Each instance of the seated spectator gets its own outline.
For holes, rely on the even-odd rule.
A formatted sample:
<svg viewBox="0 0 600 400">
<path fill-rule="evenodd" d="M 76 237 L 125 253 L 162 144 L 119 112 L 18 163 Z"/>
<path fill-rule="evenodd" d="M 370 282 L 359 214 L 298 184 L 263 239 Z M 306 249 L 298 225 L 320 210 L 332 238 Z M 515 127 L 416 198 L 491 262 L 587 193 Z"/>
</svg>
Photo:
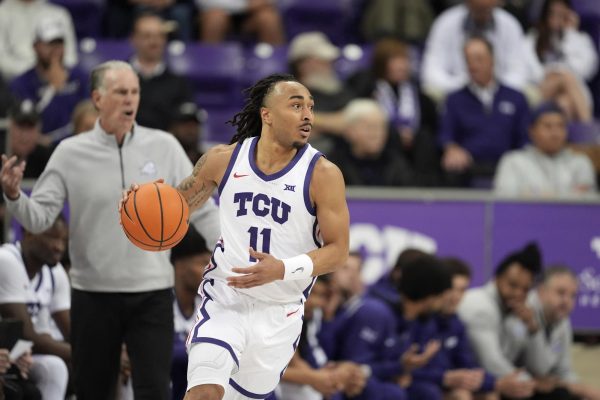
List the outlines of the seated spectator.
<svg viewBox="0 0 600 400">
<path fill-rule="evenodd" d="M 399 254 L 394 265 L 391 270 L 379 279 L 379 280 L 369 287 L 367 292 L 368 296 L 379 299 L 390 304 L 400 305 L 400 295 L 397 289 L 399 283 L 402 275 L 402 270 L 405 264 L 426 255 L 428 254 L 421 250 L 413 248 L 407 248 Z"/>
<path fill-rule="evenodd" d="M 285 41 L 283 26 L 275 1 L 271 0 L 194 0 L 199 10 L 200 40 L 207 43 L 219 43 L 225 40 L 233 25 L 239 22 L 239 27 L 242 33 L 253 35 L 257 41 L 275 45 L 282 45 Z"/>
<path fill-rule="evenodd" d="M 64 27 L 64 38 L 65 52 L 64 63 L 68 68 L 77 65 L 77 41 L 71 17 L 68 11 L 63 7 L 48 1 L 37 0 L 33 1 L 27 0 L 5 0 L 0 3 L 0 55 L 0 73 L 8 81 L 34 67 L 36 63 L 36 55 L 31 45 L 36 39 L 38 25 L 42 19 L 49 19 L 57 21 Z"/>
<path fill-rule="evenodd" d="M 279 387 L 278 400 L 320 400 L 324 397 L 328 398 L 337 394 L 345 393 L 351 398 L 362 392 L 366 382 L 366 377 L 362 368 L 357 363 L 342 361 L 331 364 L 319 341 L 319 334 L 322 326 L 323 310 L 326 306 L 330 295 L 330 277 L 326 275 L 320 277 L 315 283 L 307 300 L 304 307 L 304 322 L 296 353 L 282 377 Z"/>
<path fill-rule="evenodd" d="M 201 148 L 202 126 L 206 119 L 206 112 L 198 108 L 194 102 L 187 102 L 179 105 L 172 118 L 171 124 L 168 130 L 176 137 L 184 149 L 194 166 L 203 154 Z"/>
<path fill-rule="evenodd" d="M 406 390 L 395 383 L 387 380 L 388 376 L 380 377 L 378 366 L 387 356 L 387 352 L 396 339 L 393 311 L 390 311 L 387 305 L 376 299 L 370 299 L 362 296 L 363 289 L 359 276 L 362 265 L 362 257 L 357 253 L 351 253 L 345 264 L 333 274 L 332 293 L 329 301 L 324 310 L 324 314 L 327 319 L 323 324 L 323 328 L 319 335 L 319 340 L 330 359 L 335 360 L 349 360 L 361 365 L 367 380 L 363 391 L 353 398 L 359 399 L 396 400 L 402 400 L 407 398 Z M 352 346 L 357 343 L 369 350 L 352 353 Z M 361 329 L 369 330 L 369 341 L 361 340 Z M 347 335 L 348 329 L 352 329 L 352 335 Z M 376 368 L 376 374 L 371 368 Z"/>
<path fill-rule="evenodd" d="M 424 381 L 414 379 L 413 372 L 427 364 L 439 350 L 440 342 L 434 339 L 434 321 L 428 316 L 440 307 L 441 294 L 449 287 L 449 280 L 440 263 L 432 256 L 424 255 L 408 261 L 402 266 L 402 276 L 398 282 L 399 302 L 390 303 L 377 298 L 367 297 L 357 304 L 352 304 L 338 316 L 345 322 L 336 327 L 340 333 L 337 337 L 338 357 L 368 365 L 372 374 L 363 395 L 373 386 L 390 391 L 387 396 L 359 397 L 366 399 L 408 398 L 413 399 L 442 399 L 442 391 L 434 384 Z"/>
<path fill-rule="evenodd" d="M 412 75 L 411 62 L 408 45 L 396 39 L 386 38 L 378 41 L 375 45 L 370 69 L 360 72 L 349 79 L 348 83 L 360 97 L 372 97 L 377 100 L 386 113 L 403 152 L 410 163 L 416 175 L 416 184 L 420 186 L 426 186 L 438 184 L 439 168 L 439 155 L 435 140 L 438 128 L 438 117 L 435 103 L 423 93 Z"/>
<path fill-rule="evenodd" d="M 306 32 L 298 35 L 290 42 L 288 53 L 289 71 L 304 85 L 310 90 L 315 100 L 315 104 L 318 112 L 325 112 L 338 111 L 344 108 L 349 101 L 356 96 L 344 83 L 338 75 L 334 67 L 334 61 L 340 57 L 340 50 L 330 42 L 328 38 L 321 32 Z"/>
<path fill-rule="evenodd" d="M 464 50 L 465 58 L 469 69 L 470 81 L 464 88 L 449 95 L 447 99 L 441 122 L 439 141 L 443 149 L 442 166 L 447 175 L 448 184 L 455 186 L 469 186 L 474 178 L 492 178 L 496 164 L 506 151 L 521 147 L 526 141 L 526 132 L 528 121 L 528 107 L 525 97 L 519 92 L 504 85 L 502 80 L 497 79 L 494 74 L 494 54 L 490 43 L 480 36 L 467 40 Z"/>
<path fill-rule="evenodd" d="M 298 35 L 292 40 L 288 49 L 288 60 L 290 72 L 304 85 L 309 89 L 315 101 L 315 119 L 311 139 L 311 144 L 322 152 L 327 153 L 336 146 L 335 136 L 340 135 L 344 128 L 342 120 L 341 111 L 350 101 L 356 97 L 354 91 L 347 86 L 338 75 L 334 67 L 334 62 L 340 57 L 340 50 L 330 42 L 328 38 L 321 32 L 305 32 Z"/>
<path fill-rule="evenodd" d="M 59 141 L 71 133 L 70 120 L 71 114 L 78 102 L 86 98 L 89 92 L 87 75 L 77 67 L 68 68 L 65 64 L 65 42 L 67 35 L 67 31 L 62 21 L 55 19 L 42 19 L 38 24 L 33 45 L 36 57 L 35 66 L 13 80 L 10 86 L 13 93 L 19 99 L 28 99 L 34 102 L 36 109 L 42 115 L 42 143 L 47 144 Z"/>
<path fill-rule="evenodd" d="M 563 266 L 554 266 L 546 269 L 536 290 L 532 291 L 528 298 L 528 304 L 534 312 L 542 340 L 535 342 L 536 346 L 530 346 L 526 348 L 525 363 L 528 370 L 533 376 L 536 381 L 536 390 L 551 398 L 570 399 L 580 398 L 588 400 L 600 400 L 600 390 L 578 382 L 571 364 L 570 350 L 573 340 L 573 334 L 569 318 L 575 304 L 577 294 L 578 278 L 572 270 Z"/>
<path fill-rule="evenodd" d="M 189 84 L 186 79 L 173 73 L 166 64 L 165 51 L 167 36 L 164 22 L 161 17 L 153 14 L 142 14 L 134 21 L 134 28 L 131 40 L 135 53 L 131 61 L 131 65 L 139 76 L 141 97 L 136 121 L 141 125 L 156 129 L 167 130 L 177 107 L 182 103 L 190 101 L 192 95 Z"/>
<path fill-rule="evenodd" d="M 56 323 L 65 339 L 69 341 L 70 329 L 70 285 L 67 275 L 59 262 L 66 248 L 67 234 L 67 224 L 60 216 L 49 230 L 39 234 L 25 233 L 21 243 L 3 245 L 0 250 L 0 317 L 17 319 L 23 322 L 23 338 L 33 342 L 34 363 L 30 371 L 30 377 L 36 384 L 45 399 L 64 399 L 68 378 L 67 364 L 71 358 L 71 348 L 69 343 L 55 340 L 51 337 L 51 318 Z"/>
<path fill-rule="evenodd" d="M 44 146 L 40 144 L 40 137 L 42 136 L 40 115 L 35 110 L 35 106 L 31 100 L 26 100 L 15 104 L 9 113 L 8 126 L 9 143 L 8 156 L 16 155 L 20 162 L 25 162 L 24 178 L 36 179 L 41 175 L 53 151 L 51 147 Z"/>
<path fill-rule="evenodd" d="M 379 186 L 406 186 L 413 184 L 413 176 L 409 166 L 398 149 L 387 145 L 389 138 L 389 131 L 386 116 L 377 102 L 369 99 L 357 99 L 348 104 L 344 112 L 345 128 L 343 136 L 344 141 L 334 148 L 328 156 L 341 170 L 347 185 Z"/>
<path fill-rule="evenodd" d="M 519 90 L 524 87 L 526 75 L 526 67 L 524 59 L 523 32 L 517 20 L 507 12 L 498 7 L 499 0 L 465 0 L 463 4 L 455 6 L 445 11 L 435 20 L 426 43 L 422 68 L 422 79 L 425 90 L 436 99 L 440 99 L 449 93 L 459 89 L 468 83 L 468 70 L 462 50 L 468 38 L 474 36 L 483 36 L 492 44 L 496 55 L 495 60 L 495 69 L 498 79 L 506 85 Z"/>
<path fill-rule="evenodd" d="M 193 21 L 194 7 L 193 0 L 106 0 L 105 25 L 104 29 L 107 37 L 121 39 L 128 37 L 131 34 L 133 22 L 140 14 L 147 13 L 153 13 L 160 16 L 169 22 L 170 30 L 174 39 L 189 41 L 194 39 Z"/>
<path fill-rule="evenodd" d="M 445 294 L 440 313 L 436 315 L 436 336 L 441 344 L 440 350 L 427 366 L 420 370 L 414 372 L 422 379 L 430 380 L 445 389 L 451 399 L 468 399 L 473 397 L 476 393 L 483 394 L 486 400 L 498 399 L 493 390 L 502 390 L 503 381 L 496 386 L 496 379 L 480 367 L 476 361 L 466 334 L 465 327 L 456 313 L 459 304 L 470 283 L 471 271 L 468 265 L 458 259 L 451 258 L 441 260 L 451 278 L 452 286 Z"/>
<path fill-rule="evenodd" d="M 73 112 L 71 117 L 71 121 L 73 128 L 73 135 L 74 135 L 92 130 L 99 115 L 97 110 L 91 100 L 87 99 L 78 103 Z"/>
<path fill-rule="evenodd" d="M 494 189 L 497 194 L 511 196 L 526 196 L 559 197 L 559 196 L 592 194 L 596 192 L 596 181 L 594 168 L 590 160 L 587 156 L 577 153 L 567 147 L 567 139 L 566 118 L 562 110 L 554 103 L 545 103 L 538 107 L 533 114 L 529 132 L 531 143 L 520 150 L 514 150 L 504 155 L 501 160 L 494 181 Z"/>
<path fill-rule="evenodd" d="M 183 399 L 187 389 L 187 361 L 186 342 L 189 332 L 193 327 L 196 321 L 196 314 L 202 299 L 198 293 L 205 267 L 210 264 L 211 252 L 207 247 L 206 240 L 191 226 L 186 235 L 179 244 L 172 249 L 170 258 L 175 270 L 175 284 L 174 291 L 175 297 L 173 305 L 175 335 L 174 339 L 173 358 L 171 374 L 172 384 L 172 400 Z"/>
<path fill-rule="evenodd" d="M 539 94 L 543 100 L 552 100 L 558 103 L 565 112 L 569 121 L 582 122 L 589 122 L 592 118 L 593 105 L 591 95 L 584 81 L 592 79 L 598 70 L 598 56 L 592 40 L 586 33 L 578 31 L 579 18 L 571 6 L 569 0 L 546 0 L 542 9 L 542 13 L 536 27 L 526 36 L 526 46 L 528 66 L 528 81 L 538 87 Z"/>
<path fill-rule="evenodd" d="M 363 36 L 369 41 L 374 41 L 384 36 L 391 36 L 409 41 L 416 44 L 422 44 L 425 40 L 433 21 L 434 16 L 432 7 L 429 1 L 413 0 L 406 1 L 386 0 L 374 0 L 366 2 L 362 20 L 362 28 Z"/>
<path fill-rule="evenodd" d="M 495 277 L 484 286 L 468 290 L 458 308 L 458 315 L 465 325 L 473 349 L 482 367 L 496 377 L 496 387 L 499 392 L 510 398 L 527 398 L 533 394 L 535 384 L 529 375 L 517 368 L 517 360 L 523 353 L 526 346 L 530 346 L 532 341 L 536 340 L 538 328 L 529 309 L 525 303 L 527 295 L 541 269 L 541 256 L 537 245 L 529 243 L 526 247 L 508 255 L 500 262 L 495 271 Z"/>
</svg>

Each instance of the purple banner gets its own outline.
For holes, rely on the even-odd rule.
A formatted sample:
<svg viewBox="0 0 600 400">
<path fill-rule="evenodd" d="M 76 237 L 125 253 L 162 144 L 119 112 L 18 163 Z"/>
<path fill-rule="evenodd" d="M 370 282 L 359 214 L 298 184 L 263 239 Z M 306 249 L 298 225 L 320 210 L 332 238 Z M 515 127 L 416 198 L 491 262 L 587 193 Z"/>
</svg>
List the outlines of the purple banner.
<svg viewBox="0 0 600 400">
<path fill-rule="evenodd" d="M 443 256 L 459 256 L 470 264 L 474 271 L 474 284 L 482 284 L 486 276 L 484 253 L 485 247 L 485 203 L 470 201 L 434 201 L 428 202 L 404 200 L 366 200 L 348 199 L 351 218 L 351 246 L 353 250 L 360 249 L 366 256 L 363 277 L 367 283 L 373 282 L 393 266 L 399 253 L 406 248 L 417 248 Z"/>
<path fill-rule="evenodd" d="M 536 240 L 542 250 L 544 265 L 563 264 L 572 268 L 579 278 L 580 288 L 577 304 L 572 319 L 574 328 L 579 331 L 600 331 L 600 204 L 580 204 L 478 201 L 435 200 L 431 201 L 411 200 L 370 200 L 349 198 L 348 202 L 351 216 L 350 247 L 354 250 L 360 250 L 366 255 L 363 276 L 365 282 L 372 283 L 391 267 L 402 250 L 412 247 L 436 253 L 440 256 L 456 256 L 468 262 L 474 270 L 473 286 L 481 285 L 491 277 L 496 264 L 508 253 L 523 246 L 529 241 Z"/>
</svg>

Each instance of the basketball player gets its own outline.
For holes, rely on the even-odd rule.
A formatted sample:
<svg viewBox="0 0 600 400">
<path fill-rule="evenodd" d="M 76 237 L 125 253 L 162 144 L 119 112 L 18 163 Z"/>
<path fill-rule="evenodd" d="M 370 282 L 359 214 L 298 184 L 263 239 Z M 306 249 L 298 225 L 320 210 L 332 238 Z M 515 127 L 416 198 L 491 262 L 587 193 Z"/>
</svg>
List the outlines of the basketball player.
<svg viewBox="0 0 600 400">
<path fill-rule="evenodd" d="M 215 248 L 199 289 L 202 299 L 198 312 L 198 321 L 188 337 L 189 355 L 187 400 L 264 399 L 275 389 L 298 344 L 303 318 L 303 305 L 317 276 L 333 271 L 344 262 L 348 254 L 349 218 L 342 175 L 338 168 L 307 143 L 312 128 L 314 102 L 308 90 L 291 76 L 275 74 L 262 79 L 246 91 L 248 98 L 243 110 L 234 116 L 231 122 L 238 130 L 230 145 L 217 146 L 205 153 L 197 163 L 192 174 L 177 187 L 194 210 L 208 200 L 216 187 L 220 200 L 221 238 Z"/>
<path fill-rule="evenodd" d="M 153 181 L 160 177 L 174 185 L 188 175 L 193 168 L 182 147 L 171 134 L 137 125 L 135 119 L 140 99 L 139 78 L 129 64 L 121 61 L 110 61 L 97 66 L 91 73 L 92 100 L 100 115 L 93 129 L 62 141 L 57 147 L 29 197 L 20 188 L 25 164 L 3 155 L 0 178 L 8 211 L 32 233 L 44 231 L 51 225 L 67 201 L 70 209 L 69 232 L 69 247 L 72 266 L 70 273 L 72 286 L 71 323 L 72 357 L 76 398 L 89 400 L 114 398 L 120 366 L 121 345 L 125 341 L 131 362 L 133 389 L 136 398 L 170 400 L 170 367 L 173 337 L 173 269 L 167 252 L 144 252 L 125 239 L 115 208 L 123 190 L 133 182 Z M 201 234 L 214 243 L 219 239 L 217 207 L 210 202 L 189 217 Z"/>
</svg>

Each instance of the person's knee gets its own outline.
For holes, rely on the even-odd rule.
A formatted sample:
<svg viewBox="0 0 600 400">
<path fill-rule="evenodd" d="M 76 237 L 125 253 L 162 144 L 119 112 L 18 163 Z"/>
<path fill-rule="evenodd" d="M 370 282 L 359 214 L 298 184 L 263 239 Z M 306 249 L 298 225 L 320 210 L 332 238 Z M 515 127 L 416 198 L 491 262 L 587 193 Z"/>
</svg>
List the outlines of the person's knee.
<svg viewBox="0 0 600 400">
<path fill-rule="evenodd" d="M 215 384 L 204 384 L 202 385 L 194 386 L 187 391 L 184 400 L 222 400 L 224 393 L 224 389 L 222 386 Z"/>
</svg>

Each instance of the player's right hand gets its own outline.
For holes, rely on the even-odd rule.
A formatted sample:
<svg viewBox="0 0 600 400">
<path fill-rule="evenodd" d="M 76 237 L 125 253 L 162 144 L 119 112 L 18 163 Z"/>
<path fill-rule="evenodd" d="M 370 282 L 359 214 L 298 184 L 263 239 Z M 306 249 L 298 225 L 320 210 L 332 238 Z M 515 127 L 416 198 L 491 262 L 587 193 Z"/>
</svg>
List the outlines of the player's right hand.
<svg viewBox="0 0 600 400">
<path fill-rule="evenodd" d="M 9 157 L 3 153 L 1 157 L 2 162 L 2 166 L 0 170 L 0 181 L 3 190 L 8 199 L 13 200 L 17 200 L 20 194 L 20 186 L 22 181 L 26 163 L 25 161 L 17 162 L 17 156 Z"/>
<path fill-rule="evenodd" d="M 125 191 L 125 189 L 122 193 L 122 196 L 119 202 L 118 209 L 118 211 L 120 214 L 124 205 L 127 201 L 131 193 L 138 190 L 139 189 L 139 185 L 135 183 L 132 183 L 129 189 Z"/>
</svg>

